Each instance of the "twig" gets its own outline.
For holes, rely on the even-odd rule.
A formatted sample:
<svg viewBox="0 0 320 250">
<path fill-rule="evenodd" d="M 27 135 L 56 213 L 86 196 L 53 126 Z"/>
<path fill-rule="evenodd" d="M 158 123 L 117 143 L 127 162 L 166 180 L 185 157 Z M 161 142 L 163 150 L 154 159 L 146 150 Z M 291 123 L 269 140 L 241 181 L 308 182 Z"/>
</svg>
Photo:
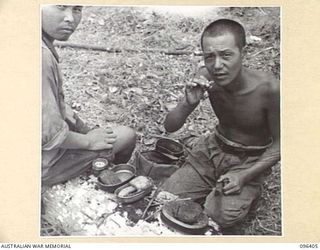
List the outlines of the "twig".
<svg viewBox="0 0 320 250">
<path fill-rule="evenodd" d="M 163 207 L 160 207 L 156 209 L 152 214 L 145 218 L 145 222 L 146 221 L 155 216 L 162 208 Z"/>
<path fill-rule="evenodd" d="M 122 51 L 118 48 L 109 48 L 104 46 L 96 45 L 78 44 L 66 42 L 62 42 L 56 41 L 54 42 L 54 46 L 59 47 L 68 47 L 80 49 L 92 50 L 103 51 L 111 53 L 115 53 L 120 52 Z"/>
<path fill-rule="evenodd" d="M 178 198 L 173 201 L 179 201 L 192 200 L 191 197 L 187 197 L 189 198 Z"/>
<path fill-rule="evenodd" d="M 98 98 L 95 98 L 93 94 L 92 95 L 89 91 L 85 90 L 85 93 L 89 96 L 96 99 Z"/>
<path fill-rule="evenodd" d="M 81 213 L 87 217 L 92 220 L 95 220 L 93 218 L 86 213 L 82 211 L 80 211 Z"/>
<path fill-rule="evenodd" d="M 270 47 L 266 48 L 253 54 L 249 55 L 251 58 L 251 56 L 255 56 L 265 51 L 272 49 L 274 47 Z"/>
<path fill-rule="evenodd" d="M 259 11 L 263 13 L 264 15 L 268 14 L 260 7 L 258 7 Z"/>
<path fill-rule="evenodd" d="M 97 224 L 97 228 L 99 228 L 104 222 L 112 213 L 104 213 L 99 219 Z"/>
<path fill-rule="evenodd" d="M 193 51 L 179 50 L 170 50 L 150 49 L 141 49 L 139 50 L 127 48 L 122 49 L 118 48 L 110 48 L 103 46 L 98 45 L 78 44 L 66 42 L 62 42 L 56 41 L 53 46 L 60 47 L 69 47 L 73 48 L 91 50 L 102 51 L 110 53 L 120 53 L 125 51 L 127 52 L 142 53 L 140 52 L 151 53 L 163 53 L 167 55 L 190 55 L 194 53 Z"/>
<path fill-rule="evenodd" d="M 110 220 L 116 224 L 120 229 L 121 227 L 121 225 L 114 220 L 115 219 L 110 218 Z"/>
<path fill-rule="evenodd" d="M 163 135 L 151 134 L 153 133 L 149 134 L 149 137 L 153 138 L 151 137 L 159 138 L 168 139 L 168 136 Z M 173 139 L 175 138 L 171 138 L 169 139 Z"/>
<path fill-rule="evenodd" d="M 160 190 L 160 189 L 162 186 L 164 182 L 162 182 L 157 188 L 154 193 L 148 204 L 140 218 L 141 219 L 143 219 L 145 216 L 152 203 L 155 199 Z"/>
<path fill-rule="evenodd" d="M 257 220 L 257 221 L 260 227 L 266 231 L 272 232 L 273 233 L 277 234 L 280 233 L 271 229 L 266 228 L 262 225 L 260 220 L 259 219 L 258 217 Z"/>
</svg>

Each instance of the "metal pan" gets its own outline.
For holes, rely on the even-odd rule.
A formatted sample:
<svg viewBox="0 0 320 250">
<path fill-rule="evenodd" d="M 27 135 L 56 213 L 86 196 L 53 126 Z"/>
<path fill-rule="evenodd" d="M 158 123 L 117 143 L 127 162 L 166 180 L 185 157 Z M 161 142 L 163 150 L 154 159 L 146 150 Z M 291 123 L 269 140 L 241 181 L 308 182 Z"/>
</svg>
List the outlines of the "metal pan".
<svg viewBox="0 0 320 250">
<path fill-rule="evenodd" d="M 208 228 L 208 224 L 209 220 L 206 214 L 202 213 L 199 218 L 197 222 L 193 224 L 188 224 L 177 219 L 172 216 L 172 213 L 170 207 L 170 202 L 166 204 L 162 207 L 161 214 L 161 218 L 166 225 L 178 231 L 186 234 L 199 235 L 203 234 L 206 232 Z"/>
<path fill-rule="evenodd" d="M 182 144 L 174 140 L 167 138 L 161 138 L 157 140 L 156 145 L 156 150 L 167 155 L 171 155 L 179 158 L 179 157 L 183 155 L 184 151 L 184 148 Z"/>
<path fill-rule="evenodd" d="M 110 169 L 112 171 L 117 174 L 121 182 L 114 184 L 106 184 L 101 181 L 100 176 L 103 171 L 100 174 L 97 179 L 97 184 L 99 188 L 105 191 L 113 193 L 116 189 L 124 185 L 134 178 L 136 173 L 136 169 L 133 165 L 129 164 L 118 164 L 120 165 L 116 165 Z"/>
</svg>

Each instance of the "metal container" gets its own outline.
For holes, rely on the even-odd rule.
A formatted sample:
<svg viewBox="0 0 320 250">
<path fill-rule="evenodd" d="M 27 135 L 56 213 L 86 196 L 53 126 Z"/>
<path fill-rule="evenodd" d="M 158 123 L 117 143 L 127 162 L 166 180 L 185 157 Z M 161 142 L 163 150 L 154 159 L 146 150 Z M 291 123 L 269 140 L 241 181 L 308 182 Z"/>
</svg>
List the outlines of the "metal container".
<svg viewBox="0 0 320 250">
<path fill-rule="evenodd" d="M 118 176 L 121 181 L 121 182 L 114 184 L 106 184 L 101 181 L 100 177 L 101 171 L 98 176 L 97 183 L 98 187 L 103 190 L 108 192 L 112 193 L 118 188 L 124 185 L 134 178 L 136 173 L 136 167 L 130 164 L 118 164 L 120 165 L 116 165 L 113 167 L 109 169 L 114 172 Z"/>
<path fill-rule="evenodd" d="M 207 229 L 209 220 L 206 214 L 202 213 L 201 213 L 200 217 L 197 222 L 193 224 L 189 224 L 181 221 L 175 218 L 172 214 L 171 207 L 170 208 L 171 203 L 169 202 L 164 205 L 161 211 L 161 218 L 166 225 L 178 231 L 186 234 L 199 235 L 204 234 Z M 171 202 L 172 204 L 174 201 Z"/>
<path fill-rule="evenodd" d="M 148 195 L 148 194 L 152 192 L 153 186 L 151 186 L 147 188 L 142 190 L 138 190 L 135 192 L 129 195 L 124 197 L 120 197 L 119 194 L 120 191 L 129 186 L 130 186 L 130 183 L 127 183 L 127 184 L 116 189 L 114 193 L 116 194 L 118 201 L 122 203 L 122 204 L 126 204 L 133 203 L 140 200 L 141 199 Z"/>
<path fill-rule="evenodd" d="M 156 143 L 156 149 L 157 151 L 167 155 L 167 156 L 170 155 L 178 158 L 184 154 L 184 148 L 182 144 L 172 139 L 166 138 L 160 138 L 162 139 L 158 139 Z M 178 160 L 177 158 L 176 160 Z"/>
<path fill-rule="evenodd" d="M 103 158 L 99 158 L 95 159 L 92 163 L 92 165 L 93 175 L 97 177 L 101 172 L 102 171 L 106 169 L 107 169 L 109 163 L 107 159 Z"/>
</svg>

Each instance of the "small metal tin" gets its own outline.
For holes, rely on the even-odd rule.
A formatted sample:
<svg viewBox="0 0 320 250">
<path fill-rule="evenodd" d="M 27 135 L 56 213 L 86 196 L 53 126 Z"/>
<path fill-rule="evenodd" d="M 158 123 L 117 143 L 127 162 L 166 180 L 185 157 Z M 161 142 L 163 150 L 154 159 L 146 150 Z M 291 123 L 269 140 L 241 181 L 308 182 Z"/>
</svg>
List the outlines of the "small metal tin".
<svg viewBox="0 0 320 250">
<path fill-rule="evenodd" d="M 102 171 L 107 168 L 109 163 L 107 159 L 103 158 L 99 158 L 95 159 L 92 163 L 92 165 L 93 175 L 97 177 L 100 173 Z"/>
</svg>

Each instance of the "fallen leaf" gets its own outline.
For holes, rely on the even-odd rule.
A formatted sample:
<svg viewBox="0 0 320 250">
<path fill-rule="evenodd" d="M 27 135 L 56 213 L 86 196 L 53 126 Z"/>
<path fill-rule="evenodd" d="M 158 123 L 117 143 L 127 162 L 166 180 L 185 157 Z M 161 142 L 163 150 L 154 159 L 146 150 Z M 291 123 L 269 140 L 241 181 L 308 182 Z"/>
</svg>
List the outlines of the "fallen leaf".
<svg viewBox="0 0 320 250">
<path fill-rule="evenodd" d="M 102 19 L 101 18 L 98 22 L 99 25 L 104 26 L 105 25 L 105 21 Z"/>
<path fill-rule="evenodd" d="M 143 93 L 143 90 L 141 88 L 137 87 L 133 87 L 128 90 L 136 93 L 140 95 L 144 94 Z"/>
<path fill-rule="evenodd" d="M 109 89 L 110 92 L 113 93 L 117 92 L 118 91 L 118 87 L 114 86 L 110 86 Z"/>
<path fill-rule="evenodd" d="M 110 99 L 108 94 L 104 94 L 101 99 L 101 100 L 103 103 L 107 103 L 111 100 Z"/>
</svg>

